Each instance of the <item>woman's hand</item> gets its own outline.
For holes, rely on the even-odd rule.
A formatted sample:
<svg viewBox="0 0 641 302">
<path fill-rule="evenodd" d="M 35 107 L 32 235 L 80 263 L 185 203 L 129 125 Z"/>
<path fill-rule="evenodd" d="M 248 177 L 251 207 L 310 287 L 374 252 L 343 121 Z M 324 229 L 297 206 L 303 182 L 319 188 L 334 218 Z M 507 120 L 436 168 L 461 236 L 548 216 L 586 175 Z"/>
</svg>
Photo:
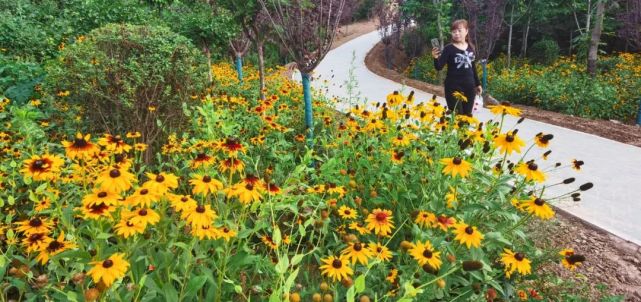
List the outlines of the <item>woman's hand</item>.
<svg viewBox="0 0 641 302">
<path fill-rule="evenodd" d="M 483 91 L 483 89 L 481 85 L 477 86 L 476 89 L 477 95 L 482 95 Z"/>
<path fill-rule="evenodd" d="M 440 49 L 438 48 L 432 48 L 432 54 L 433 58 L 438 59 L 441 53 Z"/>
</svg>

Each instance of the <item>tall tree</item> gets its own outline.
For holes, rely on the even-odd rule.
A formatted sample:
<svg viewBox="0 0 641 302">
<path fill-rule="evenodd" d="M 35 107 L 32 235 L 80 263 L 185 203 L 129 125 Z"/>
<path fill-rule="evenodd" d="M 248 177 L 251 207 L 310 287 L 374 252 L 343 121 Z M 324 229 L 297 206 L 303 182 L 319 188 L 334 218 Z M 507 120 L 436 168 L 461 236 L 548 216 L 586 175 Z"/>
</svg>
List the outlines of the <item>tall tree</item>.
<svg viewBox="0 0 641 302">
<path fill-rule="evenodd" d="M 503 21 L 507 0 L 462 0 L 462 4 L 466 11 L 470 25 L 470 38 L 476 48 L 476 52 L 479 58 L 486 59 L 492 54 L 497 41 L 501 35 L 503 30 Z"/>
<path fill-rule="evenodd" d="M 330 49 L 346 2 L 351 0 L 317 0 L 312 2 L 308 0 L 259 0 L 273 25 L 283 45 L 287 48 L 288 52 L 297 64 L 302 76 L 303 92 L 305 107 L 305 123 L 307 130 L 308 143 L 311 147 L 313 137 L 312 103 L 311 96 L 311 74 Z"/>
<path fill-rule="evenodd" d="M 243 64 L 242 59 L 249 49 L 251 42 L 245 34 L 244 32 L 240 32 L 234 39 L 230 40 L 230 46 L 232 51 L 235 58 L 236 67 L 239 81 L 243 82 L 243 77 L 242 68 Z"/>
<path fill-rule="evenodd" d="M 641 0 L 628 0 L 624 2 L 625 10 L 620 14 L 619 14 L 618 18 L 622 24 L 621 28 L 618 31 L 618 36 L 624 39 L 626 39 L 627 45 L 631 46 L 632 50 L 641 51 Z"/>
<path fill-rule="evenodd" d="M 392 0 L 378 0 L 374 9 L 379 22 L 378 21 L 377 29 L 381 38 L 381 40 L 385 47 L 384 53 L 386 64 L 388 69 L 392 69 L 391 62 L 392 60 L 390 46 L 392 42 L 394 34 L 400 30 L 397 28 L 399 23 L 398 20 L 400 17 L 398 4 Z"/>
<path fill-rule="evenodd" d="M 588 51 L 587 70 L 588 74 L 592 77 L 595 77 L 596 75 L 598 55 L 598 47 L 600 42 L 603 25 L 603 22 L 607 0 L 597 0 L 598 2 L 596 6 L 596 21 L 591 33 L 590 46 Z"/>
</svg>

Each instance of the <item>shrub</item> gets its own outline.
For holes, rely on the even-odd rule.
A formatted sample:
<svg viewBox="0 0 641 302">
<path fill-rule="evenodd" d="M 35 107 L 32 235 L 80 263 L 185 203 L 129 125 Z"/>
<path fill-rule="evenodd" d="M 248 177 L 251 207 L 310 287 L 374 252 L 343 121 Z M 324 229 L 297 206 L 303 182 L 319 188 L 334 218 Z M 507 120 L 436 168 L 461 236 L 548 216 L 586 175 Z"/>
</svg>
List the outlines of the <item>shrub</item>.
<svg viewBox="0 0 641 302">
<path fill-rule="evenodd" d="M 560 52 L 559 46 L 556 41 L 552 40 L 545 39 L 536 42 L 532 46 L 530 53 L 530 57 L 533 62 L 540 64 L 547 65 L 551 64 L 558 59 Z"/>
<path fill-rule="evenodd" d="M 165 127 L 172 128 L 179 127 L 183 123 L 180 111 L 181 103 L 189 100 L 190 96 L 201 90 L 206 80 L 206 68 L 198 51 L 193 47 L 188 39 L 172 32 L 166 27 L 124 25 L 111 24 L 90 32 L 84 41 L 80 41 L 65 48 L 58 59 L 47 68 L 49 75 L 46 81 L 48 89 L 53 95 L 59 91 L 70 91 L 67 101 L 80 106 L 91 131 L 104 131 L 110 133 L 116 133 L 135 129 L 141 132 L 143 142 L 151 145 Z"/>
</svg>

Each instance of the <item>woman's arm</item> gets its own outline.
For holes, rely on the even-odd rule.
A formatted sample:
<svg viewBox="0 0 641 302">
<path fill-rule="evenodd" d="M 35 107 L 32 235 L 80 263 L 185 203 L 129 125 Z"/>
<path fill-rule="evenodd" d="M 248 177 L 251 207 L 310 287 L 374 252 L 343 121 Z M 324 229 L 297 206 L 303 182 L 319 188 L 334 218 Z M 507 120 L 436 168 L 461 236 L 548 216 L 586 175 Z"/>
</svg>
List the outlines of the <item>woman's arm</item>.
<svg viewBox="0 0 641 302">
<path fill-rule="evenodd" d="M 443 50 L 438 57 L 439 58 L 434 57 L 434 65 L 435 69 L 439 71 L 443 69 L 443 68 L 447 63 L 449 55 L 448 47 L 447 46 L 443 48 Z M 433 56 L 435 54 L 434 50 L 433 52 Z"/>
</svg>

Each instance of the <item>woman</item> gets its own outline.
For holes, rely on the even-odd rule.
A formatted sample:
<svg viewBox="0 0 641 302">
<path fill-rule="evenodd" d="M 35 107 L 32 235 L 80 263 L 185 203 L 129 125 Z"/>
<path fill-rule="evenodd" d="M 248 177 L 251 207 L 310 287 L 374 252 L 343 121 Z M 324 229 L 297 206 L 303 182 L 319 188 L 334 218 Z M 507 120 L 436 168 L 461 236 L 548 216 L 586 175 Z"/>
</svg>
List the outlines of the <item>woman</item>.
<svg viewBox="0 0 641 302">
<path fill-rule="evenodd" d="M 456 106 L 458 114 L 462 114 L 472 116 L 475 95 L 482 95 L 482 88 L 476 70 L 474 49 L 468 38 L 468 22 L 465 20 L 455 20 L 451 26 L 452 42 L 444 47 L 442 51 L 437 48 L 432 48 L 432 55 L 434 59 L 434 65 L 437 70 L 442 70 L 445 65 L 448 65 L 446 78 L 444 84 L 445 95 L 448 108 L 453 111 Z M 454 95 L 455 91 L 464 95 L 467 101 L 457 99 Z"/>
</svg>

